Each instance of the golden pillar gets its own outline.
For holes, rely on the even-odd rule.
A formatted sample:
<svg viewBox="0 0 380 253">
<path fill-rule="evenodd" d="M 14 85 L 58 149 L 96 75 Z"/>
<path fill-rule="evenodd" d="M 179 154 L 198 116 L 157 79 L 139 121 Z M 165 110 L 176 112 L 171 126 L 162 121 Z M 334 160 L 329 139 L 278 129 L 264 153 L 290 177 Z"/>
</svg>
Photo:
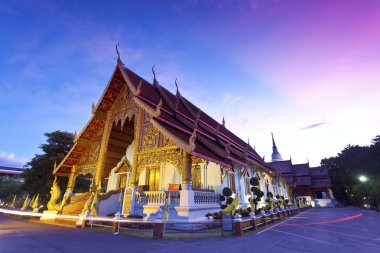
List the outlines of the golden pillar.
<svg viewBox="0 0 380 253">
<path fill-rule="evenodd" d="M 192 169 L 191 171 L 192 166 L 192 162 L 191 155 L 188 153 L 184 152 L 183 154 L 182 163 L 182 170 L 183 168 L 182 175 L 182 183 L 184 187 L 188 187 L 188 189 L 191 189 L 192 183 Z"/>
<path fill-rule="evenodd" d="M 129 184 L 129 186 L 134 187 L 136 187 L 138 184 L 137 172 L 138 166 L 138 154 L 140 145 L 140 141 L 142 133 L 142 125 L 143 115 L 144 111 L 140 109 L 137 115 L 137 117 L 135 117 L 135 121 L 134 138 L 134 150 L 132 166 L 131 170 L 131 174 Z"/>
<path fill-rule="evenodd" d="M 69 197 L 73 191 L 73 188 L 74 190 L 77 175 L 76 174 L 76 168 L 77 167 L 73 166 L 70 173 L 67 186 L 65 194 L 66 197 Z"/>
<path fill-rule="evenodd" d="M 95 178 L 95 184 L 98 190 L 102 189 L 101 188 L 101 183 L 103 178 L 104 170 L 106 159 L 107 150 L 110 134 L 112 128 L 112 124 L 111 119 L 109 111 L 107 114 L 107 118 L 105 124 L 100 148 L 99 155 L 96 167 Z"/>
</svg>

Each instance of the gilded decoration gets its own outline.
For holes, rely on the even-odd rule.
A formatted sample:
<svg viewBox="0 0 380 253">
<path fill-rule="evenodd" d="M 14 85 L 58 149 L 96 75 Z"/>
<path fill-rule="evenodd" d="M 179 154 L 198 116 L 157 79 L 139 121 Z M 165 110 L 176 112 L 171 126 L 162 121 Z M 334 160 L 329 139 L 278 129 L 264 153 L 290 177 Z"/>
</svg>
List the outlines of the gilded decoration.
<svg viewBox="0 0 380 253">
<path fill-rule="evenodd" d="M 109 113 L 110 113 L 111 117 L 111 123 L 115 123 L 117 124 L 120 120 L 122 126 L 124 125 L 126 118 L 132 119 L 133 115 L 137 115 L 138 109 L 135 104 L 133 99 L 133 95 L 129 90 L 127 86 L 124 86 L 117 98 Z"/>
<path fill-rule="evenodd" d="M 183 166 L 182 165 L 183 153 L 180 149 L 166 148 L 158 148 L 156 149 L 151 150 L 148 152 L 139 152 L 137 160 L 138 164 L 136 173 L 138 178 L 141 173 L 146 167 L 154 165 L 160 165 L 164 163 L 169 163 L 174 165 L 177 169 L 180 175 L 182 175 Z"/>
<path fill-rule="evenodd" d="M 47 204 L 48 211 L 49 210 L 61 211 L 64 204 L 64 200 L 63 200 L 59 203 L 57 203 L 58 200 L 61 194 L 61 190 L 57 182 L 57 177 L 54 178 L 53 184 L 50 191 L 51 196 L 49 201 Z"/>
<path fill-rule="evenodd" d="M 150 124 L 143 127 L 143 128 L 142 149 L 141 147 L 142 151 L 158 148 L 159 140 L 159 132 L 153 127 L 154 126 Z"/>
<path fill-rule="evenodd" d="M 85 156 L 82 157 L 79 161 L 76 166 L 77 170 L 79 173 L 78 174 L 86 175 L 87 174 L 92 174 L 92 176 L 95 172 L 96 165 L 99 155 L 100 145 L 100 141 L 94 141 L 89 144 L 88 149 Z"/>
<path fill-rule="evenodd" d="M 173 141 L 168 138 L 164 137 L 163 140 L 163 147 L 167 147 L 176 146 Z"/>
</svg>

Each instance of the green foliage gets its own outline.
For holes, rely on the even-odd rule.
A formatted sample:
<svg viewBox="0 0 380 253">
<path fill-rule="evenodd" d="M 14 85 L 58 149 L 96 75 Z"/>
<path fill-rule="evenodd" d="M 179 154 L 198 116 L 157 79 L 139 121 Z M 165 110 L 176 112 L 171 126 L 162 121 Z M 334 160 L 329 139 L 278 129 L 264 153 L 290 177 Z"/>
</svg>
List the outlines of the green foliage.
<svg viewBox="0 0 380 253">
<path fill-rule="evenodd" d="M 268 198 L 273 198 L 273 193 L 272 192 L 268 192 L 267 195 Z"/>
<path fill-rule="evenodd" d="M 21 185 L 21 183 L 15 180 L 10 179 L 0 178 L 0 199 L 4 200 L 6 199 L 10 200 L 15 195 L 21 195 L 22 193 L 22 191 L 20 187 Z"/>
<path fill-rule="evenodd" d="M 259 181 L 257 177 L 251 177 L 250 180 L 250 184 L 253 186 L 258 186 L 259 185 Z"/>
<path fill-rule="evenodd" d="M 42 202 L 47 201 L 52 183 L 54 179 L 53 174 L 54 163 L 55 161 L 58 165 L 69 151 L 73 144 L 73 134 L 62 131 L 57 131 L 43 134 L 47 137 L 47 143 L 39 145 L 44 154 L 36 155 L 31 161 L 27 163 L 26 168 L 23 174 L 25 179 L 22 189 L 32 195 L 40 194 Z M 62 190 L 67 183 L 67 177 L 62 177 L 58 182 Z"/>
<path fill-rule="evenodd" d="M 257 196 L 259 195 L 261 191 L 260 192 L 259 188 L 253 186 L 252 188 L 251 186 L 251 190 L 254 195 Z"/>
<path fill-rule="evenodd" d="M 222 194 L 226 197 L 230 197 L 232 194 L 232 190 L 228 187 L 224 187 L 222 191 Z"/>
<path fill-rule="evenodd" d="M 321 164 L 327 167 L 329 172 L 332 183 L 332 188 L 335 198 L 347 205 L 353 205 L 362 206 L 366 202 L 372 206 L 376 206 L 379 208 L 380 189 L 379 185 L 380 179 L 380 134 L 372 140 L 372 144 L 368 146 L 355 146 L 349 145 L 336 156 L 321 160 Z M 359 181 L 358 179 L 360 175 L 365 175 L 369 180 L 364 183 Z"/>
<path fill-rule="evenodd" d="M 228 197 L 226 202 L 227 204 L 228 205 L 232 203 L 234 199 L 235 198 L 229 197 Z"/>
<path fill-rule="evenodd" d="M 269 205 L 265 205 L 263 208 L 264 211 L 267 212 L 270 210 L 271 210 L 271 206 L 268 204 Z"/>
<path fill-rule="evenodd" d="M 219 198 L 220 201 L 225 201 L 226 199 L 226 197 L 222 195 L 220 195 Z"/>
</svg>

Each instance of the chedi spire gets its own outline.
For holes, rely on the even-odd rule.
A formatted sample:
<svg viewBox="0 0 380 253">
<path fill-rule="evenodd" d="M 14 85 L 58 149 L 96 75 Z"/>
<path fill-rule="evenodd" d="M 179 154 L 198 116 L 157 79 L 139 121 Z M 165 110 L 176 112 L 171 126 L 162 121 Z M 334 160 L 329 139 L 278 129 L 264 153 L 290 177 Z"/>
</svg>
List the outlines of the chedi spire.
<svg viewBox="0 0 380 253">
<path fill-rule="evenodd" d="M 272 157 L 272 162 L 281 161 L 283 161 L 283 159 L 277 148 L 277 146 L 276 146 L 274 138 L 273 133 L 271 133 L 272 137 L 272 154 L 271 159 Z"/>
</svg>

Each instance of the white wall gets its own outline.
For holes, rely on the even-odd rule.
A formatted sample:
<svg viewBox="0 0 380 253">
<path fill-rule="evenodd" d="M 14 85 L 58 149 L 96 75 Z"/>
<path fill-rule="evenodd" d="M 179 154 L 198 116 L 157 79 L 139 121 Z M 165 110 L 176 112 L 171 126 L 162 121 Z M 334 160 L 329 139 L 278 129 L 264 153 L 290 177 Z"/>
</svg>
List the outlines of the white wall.
<svg viewBox="0 0 380 253">
<path fill-rule="evenodd" d="M 209 162 L 206 172 L 207 174 L 207 182 L 204 182 L 205 185 L 209 185 L 214 189 L 215 193 L 221 193 L 221 192 L 223 188 L 228 186 L 228 176 L 225 177 L 223 184 L 221 184 L 221 176 L 220 165 L 217 164 L 212 162 Z"/>
<path fill-rule="evenodd" d="M 182 182 L 182 180 L 180 175 L 174 165 L 170 164 L 171 163 L 167 163 L 161 166 L 160 179 L 160 189 L 165 190 L 167 190 L 169 184 L 181 184 Z"/>
</svg>

